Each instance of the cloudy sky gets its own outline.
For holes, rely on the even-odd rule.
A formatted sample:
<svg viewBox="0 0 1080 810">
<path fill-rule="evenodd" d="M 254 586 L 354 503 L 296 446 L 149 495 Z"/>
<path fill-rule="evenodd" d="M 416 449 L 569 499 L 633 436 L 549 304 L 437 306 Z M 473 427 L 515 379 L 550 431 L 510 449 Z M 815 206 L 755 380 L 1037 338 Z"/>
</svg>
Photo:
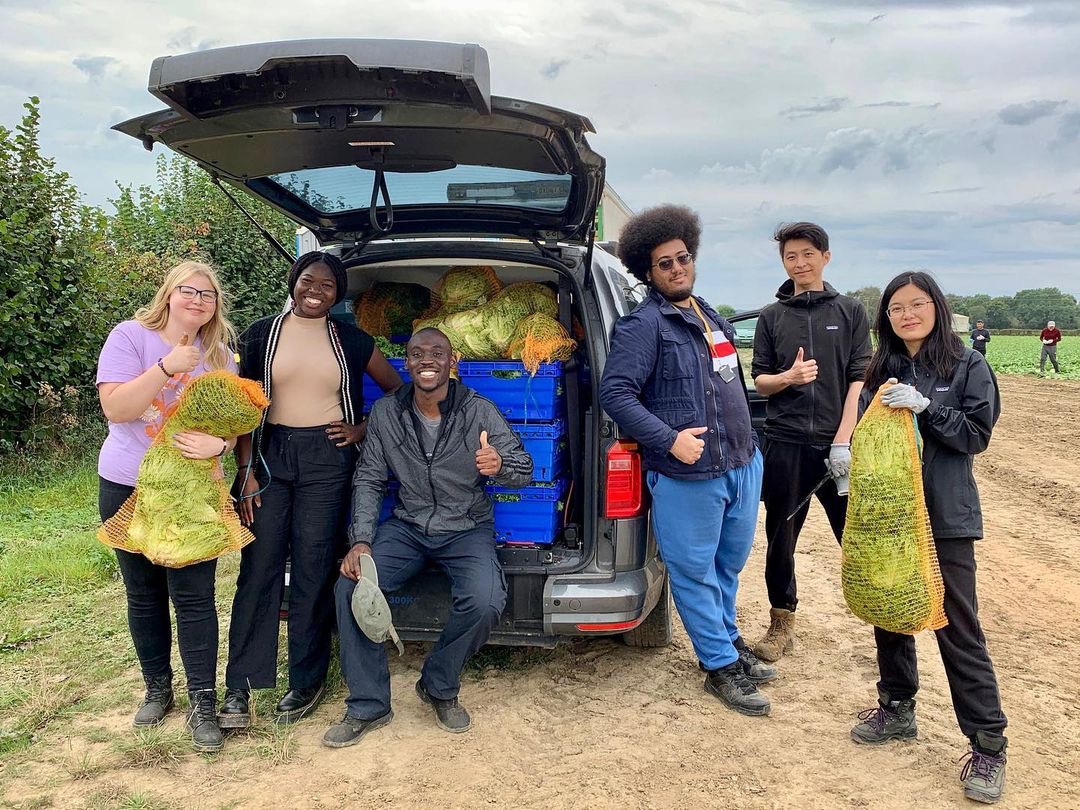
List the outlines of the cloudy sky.
<svg viewBox="0 0 1080 810">
<path fill-rule="evenodd" d="M 382 4 L 349 0 L 301 3 L 110 0 L 95 2 L 0 0 L 0 123 L 12 127 L 29 95 L 42 97 L 44 147 L 73 178 L 89 202 L 105 204 L 116 184 L 151 182 L 154 160 L 136 141 L 109 131 L 110 124 L 161 106 L 146 91 L 147 70 L 154 56 L 253 41 L 332 36 L 413 38 L 480 43 L 490 52 L 493 93 L 539 101 L 589 115 L 599 132 L 589 140 L 608 160 L 608 181 L 635 210 L 663 202 L 685 202 L 701 212 L 706 228 L 699 261 L 699 291 L 715 302 L 750 308 L 768 300 L 784 277 L 770 234 L 778 222 L 794 219 L 816 219 L 830 232 L 834 256 L 826 277 L 842 290 L 884 282 L 902 269 L 929 268 L 950 292 L 1008 294 L 1023 288 L 1052 286 L 1080 293 L 1080 288 L 1080 106 L 1080 1 L 974 2 L 967 0 L 635 0 L 527 2 L 516 0 L 403 0 Z"/>
</svg>

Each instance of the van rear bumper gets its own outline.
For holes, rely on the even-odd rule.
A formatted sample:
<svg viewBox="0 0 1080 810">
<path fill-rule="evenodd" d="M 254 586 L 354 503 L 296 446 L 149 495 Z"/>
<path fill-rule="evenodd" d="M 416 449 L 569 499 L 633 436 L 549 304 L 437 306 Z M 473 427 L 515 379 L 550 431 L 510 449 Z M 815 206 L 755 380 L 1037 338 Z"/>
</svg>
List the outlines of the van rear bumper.
<svg viewBox="0 0 1080 810">
<path fill-rule="evenodd" d="M 665 570 L 662 562 L 654 557 L 644 568 L 622 572 L 603 578 L 587 574 L 576 574 L 550 577 L 546 582 L 544 596 L 544 634 L 556 637 L 610 635 L 626 632 L 642 622 L 657 603 L 661 595 Z"/>
</svg>

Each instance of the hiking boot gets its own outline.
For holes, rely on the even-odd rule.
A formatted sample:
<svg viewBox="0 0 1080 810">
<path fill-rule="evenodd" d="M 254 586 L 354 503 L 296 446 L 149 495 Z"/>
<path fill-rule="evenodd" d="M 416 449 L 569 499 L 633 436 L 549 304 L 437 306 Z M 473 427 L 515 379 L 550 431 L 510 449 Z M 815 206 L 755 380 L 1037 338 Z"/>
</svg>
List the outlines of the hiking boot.
<svg viewBox="0 0 1080 810">
<path fill-rule="evenodd" d="M 227 687 L 221 708 L 217 715 L 219 726 L 223 729 L 240 729 L 249 727 L 251 723 L 250 712 L 250 694 L 249 690 L 228 688 Z"/>
<path fill-rule="evenodd" d="M 217 721 L 216 702 L 216 690 L 212 689 L 189 691 L 190 708 L 187 717 L 187 726 L 191 730 L 194 749 L 199 752 L 212 752 L 219 751 L 223 745 L 223 737 Z"/>
<path fill-rule="evenodd" d="M 914 699 L 894 701 L 885 693 L 879 691 L 879 701 L 876 707 L 861 712 L 858 716 L 860 721 L 850 732 L 852 738 L 856 743 L 876 745 L 895 739 L 914 739 L 917 734 Z"/>
<path fill-rule="evenodd" d="M 755 685 L 761 685 L 777 680 L 778 672 L 775 667 L 763 662 L 752 652 L 743 639 L 740 637 L 735 640 L 734 645 L 739 655 L 739 661 L 742 666 L 747 679 Z"/>
<path fill-rule="evenodd" d="M 289 689 L 277 705 L 275 723 L 281 725 L 289 725 L 298 721 L 314 711 L 325 695 L 325 683 L 321 683 L 313 687 L 302 689 Z"/>
<path fill-rule="evenodd" d="M 983 803 L 992 804 L 1001 799 L 1005 783 L 1006 767 L 1006 740 L 1003 736 L 980 731 L 973 738 L 971 751 L 965 757 L 966 761 L 961 772 L 960 778 L 964 786 L 964 797 Z"/>
<path fill-rule="evenodd" d="M 795 631 L 795 612 L 777 608 L 771 608 L 770 613 L 771 624 L 765 635 L 752 649 L 755 656 L 763 661 L 771 663 L 778 661 L 784 654 L 789 653 L 794 649 Z"/>
<path fill-rule="evenodd" d="M 450 699 L 438 699 L 429 694 L 420 679 L 416 683 L 416 692 L 419 698 L 434 709 L 437 725 L 445 731 L 453 733 L 462 733 L 468 731 L 471 726 L 471 720 L 468 712 L 459 702 L 457 697 Z"/>
<path fill-rule="evenodd" d="M 772 708 L 770 702 L 746 676 L 742 662 L 737 660 L 731 664 L 718 670 L 711 670 L 706 675 L 704 686 L 705 691 L 715 696 L 730 708 L 742 714 L 750 716 L 767 716 Z"/>
<path fill-rule="evenodd" d="M 328 728 L 322 739 L 322 744 L 327 747 L 334 748 L 348 747 L 359 742 L 363 736 L 370 732 L 388 724 L 393 718 L 393 712 L 389 711 L 383 716 L 369 720 L 364 720 L 353 716 L 346 712 L 341 721 Z"/>
<path fill-rule="evenodd" d="M 174 706 L 174 694 L 172 684 L 172 671 L 145 679 L 146 690 L 144 700 L 133 719 L 133 725 L 137 727 L 155 726 L 164 722 L 165 715 Z"/>
</svg>

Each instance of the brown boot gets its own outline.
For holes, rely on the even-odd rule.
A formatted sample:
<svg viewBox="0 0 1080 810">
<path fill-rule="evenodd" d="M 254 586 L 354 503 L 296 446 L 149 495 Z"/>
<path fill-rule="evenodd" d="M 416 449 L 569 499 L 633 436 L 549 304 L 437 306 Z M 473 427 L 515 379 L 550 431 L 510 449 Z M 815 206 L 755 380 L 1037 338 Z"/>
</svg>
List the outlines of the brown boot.
<svg viewBox="0 0 1080 810">
<path fill-rule="evenodd" d="M 789 610 L 773 608 L 770 611 L 771 624 L 765 635 L 752 649 L 753 653 L 763 661 L 772 662 L 778 661 L 785 653 L 791 652 L 794 648 L 795 613 Z"/>
</svg>

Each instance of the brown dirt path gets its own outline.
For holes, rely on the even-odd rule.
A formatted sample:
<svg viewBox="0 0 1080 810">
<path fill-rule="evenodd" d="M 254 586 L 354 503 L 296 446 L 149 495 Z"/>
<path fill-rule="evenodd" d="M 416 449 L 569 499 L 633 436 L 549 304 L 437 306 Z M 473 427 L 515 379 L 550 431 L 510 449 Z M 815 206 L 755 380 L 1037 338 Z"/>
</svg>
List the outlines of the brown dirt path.
<svg viewBox="0 0 1080 810">
<path fill-rule="evenodd" d="M 922 678 L 919 740 L 869 749 L 852 745 L 847 734 L 857 711 L 872 704 L 876 672 L 871 631 L 845 609 L 839 586 L 839 553 L 820 510 L 815 506 L 799 549 L 800 647 L 782 662 L 782 680 L 767 688 L 775 706 L 771 718 L 757 719 L 734 715 L 705 694 L 688 641 L 680 628 L 670 649 L 636 651 L 611 641 L 599 641 L 522 659 L 522 667 L 466 681 L 462 696 L 475 718 L 473 731 L 459 737 L 441 733 L 411 691 L 422 659 L 415 649 L 394 664 L 395 722 L 354 748 L 332 751 L 319 747 L 319 735 L 342 711 L 336 699 L 294 732 L 295 751 L 277 759 L 227 752 L 209 762 L 195 756 L 152 769 L 115 768 L 77 781 L 70 776 L 71 753 L 32 763 L 1 794 L 16 807 L 47 795 L 56 807 L 106 806 L 109 793 L 141 792 L 165 806 L 202 807 L 569 807 L 910 808 L 975 806 L 962 799 L 956 761 L 964 752 L 933 637 L 924 633 L 918 640 Z M 1006 808 L 1080 808 L 1080 693 L 1076 676 L 1080 645 L 1080 545 L 1077 538 L 1080 506 L 1080 384 L 1006 376 L 1001 380 L 1005 409 L 990 450 L 977 461 L 988 536 L 978 547 L 981 616 L 1002 686 L 1004 708 L 1011 721 Z M 767 608 L 762 580 L 763 541 L 760 533 L 739 594 L 744 634 L 755 638 L 763 629 Z M 75 724 L 67 746 L 80 751 L 88 728 L 124 734 L 131 706 Z"/>
</svg>

